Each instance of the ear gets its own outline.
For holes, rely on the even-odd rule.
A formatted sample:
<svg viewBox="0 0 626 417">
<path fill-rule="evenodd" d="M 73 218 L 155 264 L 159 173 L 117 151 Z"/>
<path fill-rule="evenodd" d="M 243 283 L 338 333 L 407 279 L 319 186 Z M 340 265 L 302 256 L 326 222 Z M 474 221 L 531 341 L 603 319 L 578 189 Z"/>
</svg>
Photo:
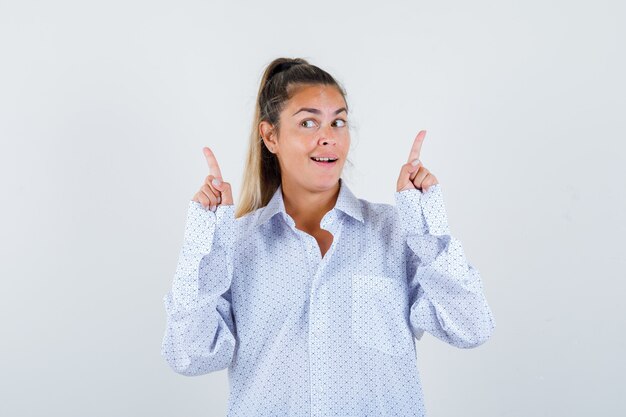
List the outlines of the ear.
<svg viewBox="0 0 626 417">
<path fill-rule="evenodd" d="M 270 152 L 275 153 L 277 145 L 276 137 L 274 127 L 273 125 L 266 121 L 262 121 L 259 125 L 259 129 L 260 135 L 266 146 Z"/>
</svg>

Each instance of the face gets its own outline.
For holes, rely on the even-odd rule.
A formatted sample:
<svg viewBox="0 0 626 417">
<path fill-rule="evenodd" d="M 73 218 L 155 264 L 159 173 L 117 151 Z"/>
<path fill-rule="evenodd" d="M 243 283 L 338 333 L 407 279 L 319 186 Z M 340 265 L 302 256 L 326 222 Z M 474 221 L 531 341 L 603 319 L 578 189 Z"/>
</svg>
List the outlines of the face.
<svg viewBox="0 0 626 417">
<path fill-rule="evenodd" d="M 300 88 L 286 104 L 280 115 L 280 132 L 278 136 L 269 133 L 270 125 L 263 121 L 260 127 L 266 145 L 278 157 L 283 181 L 287 180 L 307 189 L 318 191 L 335 187 L 340 176 L 349 150 L 350 140 L 346 102 L 336 87 L 321 85 L 308 85 Z M 336 162 L 316 162 L 312 157 L 331 157 Z"/>
</svg>

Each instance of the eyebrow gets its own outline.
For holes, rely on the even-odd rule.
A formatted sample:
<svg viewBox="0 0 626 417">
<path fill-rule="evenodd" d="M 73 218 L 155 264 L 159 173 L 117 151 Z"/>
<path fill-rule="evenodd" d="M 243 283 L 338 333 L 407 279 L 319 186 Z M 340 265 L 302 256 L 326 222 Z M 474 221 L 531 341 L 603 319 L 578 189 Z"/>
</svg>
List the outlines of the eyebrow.
<svg viewBox="0 0 626 417">
<path fill-rule="evenodd" d="M 321 111 L 317 109 L 313 108 L 303 108 L 305 107 L 301 108 L 291 116 L 294 116 L 300 112 L 305 111 L 316 114 L 321 114 Z M 347 113 L 347 110 L 344 106 L 333 113 L 336 115 L 343 111 Z"/>
</svg>

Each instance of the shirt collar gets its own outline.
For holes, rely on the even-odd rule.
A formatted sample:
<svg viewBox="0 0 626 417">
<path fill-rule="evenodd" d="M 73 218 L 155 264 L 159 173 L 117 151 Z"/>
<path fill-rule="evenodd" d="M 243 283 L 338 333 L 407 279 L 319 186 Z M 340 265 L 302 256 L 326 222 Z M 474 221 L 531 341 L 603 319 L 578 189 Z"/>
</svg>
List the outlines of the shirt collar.
<svg viewBox="0 0 626 417">
<path fill-rule="evenodd" d="M 342 178 L 339 178 L 340 189 L 334 209 L 337 209 L 359 221 L 364 222 L 361 204 L 357 197 L 352 192 Z M 275 215 L 281 212 L 285 219 L 287 214 L 285 208 L 281 185 L 279 185 L 273 196 L 257 218 L 255 225 L 259 225 L 264 223 Z"/>
</svg>

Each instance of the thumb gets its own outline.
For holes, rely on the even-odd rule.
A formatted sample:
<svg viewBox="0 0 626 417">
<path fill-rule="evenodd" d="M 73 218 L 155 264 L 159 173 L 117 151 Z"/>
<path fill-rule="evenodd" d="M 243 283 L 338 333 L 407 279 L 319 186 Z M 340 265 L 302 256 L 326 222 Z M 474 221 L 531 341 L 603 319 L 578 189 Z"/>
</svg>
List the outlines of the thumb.
<svg viewBox="0 0 626 417">
<path fill-rule="evenodd" d="M 219 204 L 226 205 L 232 205 L 234 204 L 231 187 L 230 183 L 222 181 L 217 178 L 212 179 L 212 184 L 221 194 L 221 203 Z"/>
<path fill-rule="evenodd" d="M 404 164 L 401 169 L 397 184 L 397 191 L 401 191 L 409 189 L 416 189 L 413 183 L 412 178 L 422 164 L 419 159 L 416 159 L 410 163 Z"/>
</svg>

